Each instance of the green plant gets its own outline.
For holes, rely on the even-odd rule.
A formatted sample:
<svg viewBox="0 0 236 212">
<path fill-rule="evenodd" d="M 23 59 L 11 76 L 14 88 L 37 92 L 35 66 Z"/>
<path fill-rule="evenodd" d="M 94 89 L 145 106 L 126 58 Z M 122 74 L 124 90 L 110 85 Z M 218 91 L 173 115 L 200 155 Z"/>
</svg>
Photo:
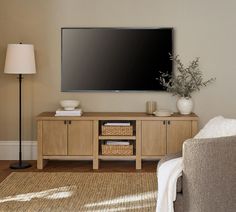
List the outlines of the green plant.
<svg viewBox="0 0 236 212">
<path fill-rule="evenodd" d="M 199 91 L 202 87 L 206 87 L 209 84 L 216 80 L 216 78 L 212 78 L 208 80 L 204 81 L 203 78 L 203 74 L 201 70 L 199 68 L 199 58 L 194 59 L 186 68 L 179 58 L 179 56 L 174 56 L 170 55 L 170 59 L 173 61 L 176 66 L 176 73 L 171 75 L 171 74 L 161 72 L 160 71 L 161 75 L 158 79 L 162 85 L 166 88 L 168 92 L 172 93 L 173 95 L 177 95 L 181 97 L 190 98 L 191 98 L 191 94 L 196 91 Z"/>
</svg>

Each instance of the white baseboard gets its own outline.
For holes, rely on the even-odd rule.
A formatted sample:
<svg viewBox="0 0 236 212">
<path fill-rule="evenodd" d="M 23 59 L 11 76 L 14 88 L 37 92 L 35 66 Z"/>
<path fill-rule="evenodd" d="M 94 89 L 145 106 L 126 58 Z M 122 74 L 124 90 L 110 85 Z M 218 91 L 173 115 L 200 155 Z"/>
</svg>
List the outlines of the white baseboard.
<svg viewBox="0 0 236 212">
<path fill-rule="evenodd" d="M 0 160 L 18 160 L 19 158 L 19 141 L 0 141 Z M 22 141 L 22 156 L 23 160 L 36 160 L 37 158 L 37 142 L 35 141 Z"/>
</svg>

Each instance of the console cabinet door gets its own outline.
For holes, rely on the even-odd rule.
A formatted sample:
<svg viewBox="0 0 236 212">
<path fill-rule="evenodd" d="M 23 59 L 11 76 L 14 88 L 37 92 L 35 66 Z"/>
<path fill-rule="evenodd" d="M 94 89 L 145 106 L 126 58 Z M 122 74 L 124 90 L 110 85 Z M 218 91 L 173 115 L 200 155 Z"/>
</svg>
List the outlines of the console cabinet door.
<svg viewBox="0 0 236 212">
<path fill-rule="evenodd" d="M 93 122 L 91 121 L 71 121 L 69 125 L 68 126 L 68 155 L 88 156 L 91 156 L 93 153 Z"/>
<path fill-rule="evenodd" d="M 142 121 L 142 156 L 161 156 L 166 154 L 166 122 L 164 121 Z"/>
<path fill-rule="evenodd" d="M 67 127 L 66 123 L 63 122 L 65 121 L 43 121 L 43 130 L 42 137 L 43 145 L 43 155 L 58 156 L 68 155 L 67 154 Z"/>
<path fill-rule="evenodd" d="M 184 141 L 192 137 L 192 128 L 191 121 L 169 121 L 167 125 L 167 152 L 168 154 L 175 153 L 182 151 L 182 146 Z"/>
</svg>

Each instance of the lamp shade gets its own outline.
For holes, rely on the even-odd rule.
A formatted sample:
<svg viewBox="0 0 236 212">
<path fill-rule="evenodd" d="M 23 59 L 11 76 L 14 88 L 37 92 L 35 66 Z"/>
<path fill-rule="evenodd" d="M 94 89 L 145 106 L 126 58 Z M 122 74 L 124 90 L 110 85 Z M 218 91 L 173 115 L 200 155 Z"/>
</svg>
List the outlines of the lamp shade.
<svg viewBox="0 0 236 212">
<path fill-rule="evenodd" d="M 34 46 L 30 44 L 8 44 L 5 63 L 4 73 L 11 74 L 35 74 L 36 72 L 35 61 L 34 50 Z"/>
</svg>

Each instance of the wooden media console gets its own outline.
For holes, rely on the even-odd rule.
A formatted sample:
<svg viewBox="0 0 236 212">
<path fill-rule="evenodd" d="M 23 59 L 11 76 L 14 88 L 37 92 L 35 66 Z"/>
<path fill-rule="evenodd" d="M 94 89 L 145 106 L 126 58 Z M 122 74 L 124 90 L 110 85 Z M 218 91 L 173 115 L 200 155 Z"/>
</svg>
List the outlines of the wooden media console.
<svg viewBox="0 0 236 212">
<path fill-rule="evenodd" d="M 37 116 L 37 130 L 38 154 L 37 165 L 38 169 L 42 169 L 48 160 L 93 160 L 93 169 L 98 169 L 100 160 L 136 160 L 136 169 L 141 169 L 142 159 L 160 159 L 167 154 L 181 151 L 183 142 L 187 139 L 192 137 L 198 132 L 198 118 L 195 114 L 183 115 L 176 113 L 169 117 L 158 117 L 142 113 L 128 112 L 124 113 L 102 112 L 94 112 L 84 113 L 81 117 L 75 116 L 67 116 L 55 117 L 55 112 L 45 112 Z M 121 155 L 117 156 L 111 155 L 103 155 L 101 149 L 101 144 L 108 140 L 111 141 L 129 141 L 133 147 L 133 155 Z M 107 122 L 129 122 L 133 127 L 133 131 L 132 135 L 113 135 L 108 136 L 102 134 L 102 126 Z"/>
</svg>

